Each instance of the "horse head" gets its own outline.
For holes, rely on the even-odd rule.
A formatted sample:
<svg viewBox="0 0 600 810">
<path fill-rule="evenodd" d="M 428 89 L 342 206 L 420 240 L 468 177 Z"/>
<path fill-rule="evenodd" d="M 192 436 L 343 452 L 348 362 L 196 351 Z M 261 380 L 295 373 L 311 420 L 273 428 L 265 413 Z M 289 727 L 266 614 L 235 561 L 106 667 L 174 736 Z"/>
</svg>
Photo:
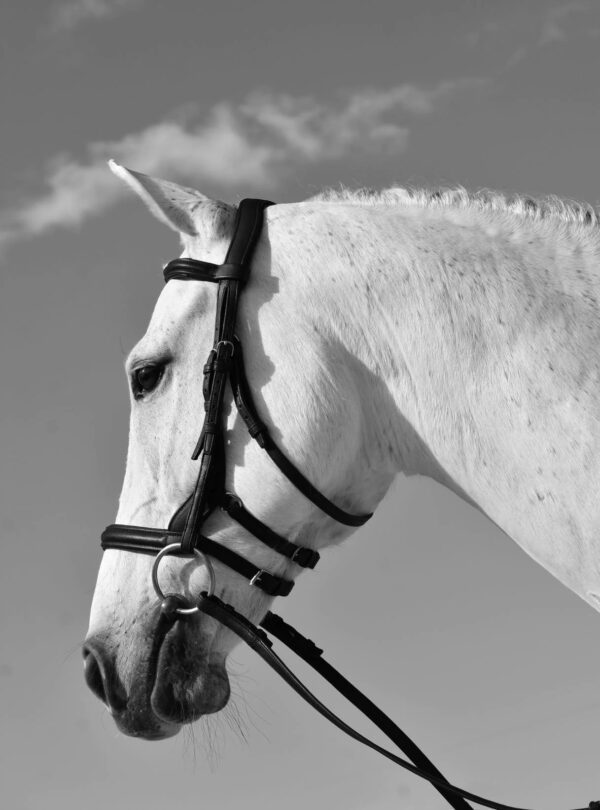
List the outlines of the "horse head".
<svg viewBox="0 0 600 810">
<path fill-rule="evenodd" d="M 345 350 L 327 329 L 331 313 L 316 306 L 318 298 L 327 303 L 324 286 L 310 288 L 319 257 L 309 239 L 298 245 L 298 231 L 305 216 L 301 209 L 290 219 L 290 206 L 269 210 L 252 261 L 252 278 L 240 298 L 236 330 L 245 351 L 247 376 L 261 417 L 287 455 L 321 492 L 356 512 L 373 506 L 388 486 L 392 471 L 370 474 L 363 461 L 369 432 L 356 380 L 344 358 Z M 237 641 L 231 631 L 199 612 L 165 626 L 151 579 L 153 557 L 110 546 L 103 555 L 92 605 L 89 631 L 84 646 L 85 674 L 89 687 L 105 702 L 122 732 L 155 740 L 175 734 L 183 724 L 224 707 L 230 694 L 225 660 Z M 125 362 L 131 401 L 129 448 L 116 523 L 163 529 L 195 489 L 199 462 L 191 458 L 204 410 L 202 369 L 212 344 L 217 291 L 214 284 L 174 279 L 164 286 L 145 334 Z M 250 436 L 225 393 L 225 489 L 234 492 L 258 520 L 291 543 L 314 550 L 350 533 L 299 493 Z M 222 264 L 233 232 L 235 208 L 173 183 L 157 180 L 112 164 L 111 169 L 137 193 L 157 217 L 180 234 L 184 257 Z M 219 560 L 195 557 L 164 556 L 157 574 L 162 592 L 181 594 L 190 604 L 215 581 L 216 594 L 252 621 L 261 620 L 273 598 Z M 260 542 L 224 510 L 216 508 L 202 522 L 202 534 L 274 576 L 292 581 L 302 569 L 294 561 Z"/>
</svg>

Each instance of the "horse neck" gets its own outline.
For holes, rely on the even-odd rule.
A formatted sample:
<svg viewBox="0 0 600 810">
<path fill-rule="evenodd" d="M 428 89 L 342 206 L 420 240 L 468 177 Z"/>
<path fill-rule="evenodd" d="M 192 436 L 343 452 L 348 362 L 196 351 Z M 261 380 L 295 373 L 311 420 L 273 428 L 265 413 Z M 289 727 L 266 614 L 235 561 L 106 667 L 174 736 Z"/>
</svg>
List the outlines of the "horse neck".
<svg viewBox="0 0 600 810">
<path fill-rule="evenodd" d="M 600 253 L 597 233 L 494 213 L 322 203 L 300 214 L 298 227 L 304 238 L 294 245 L 296 268 L 302 279 L 294 294 L 314 319 L 314 328 L 333 344 L 344 347 L 364 414 L 366 456 L 363 471 L 400 472 L 430 476 L 485 513 L 546 568 L 596 607 L 591 593 L 600 594 L 600 562 L 596 540 L 599 522 L 593 483 L 600 476 L 599 381 L 597 372 L 600 348 L 599 282 L 592 271 Z"/>
</svg>

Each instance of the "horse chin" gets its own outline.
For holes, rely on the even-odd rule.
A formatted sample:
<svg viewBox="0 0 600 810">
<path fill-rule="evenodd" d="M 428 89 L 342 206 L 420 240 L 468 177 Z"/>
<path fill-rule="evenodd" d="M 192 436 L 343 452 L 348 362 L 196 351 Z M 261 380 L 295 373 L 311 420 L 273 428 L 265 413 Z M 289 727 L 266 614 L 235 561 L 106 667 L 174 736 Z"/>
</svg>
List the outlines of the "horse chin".
<svg viewBox="0 0 600 810">
<path fill-rule="evenodd" d="M 173 724 L 180 725 L 193 722 L 204 715 L 217 712 L 225 706 L 230 696 L 230 687 L 225 665 L 224 657 L 212 655 L 201 635 L 187 632 L 186 624 L 182 622 L 169 632 L 162 643 L 157 662 L 156 675 L 150 698 L 150 704 L 153 714 L 160 722 L 169 726 Z"/>
<path fill-rule="evenodd" d="M 147 740 L 162 740 L 176 735 L 184 724 L 191 723 L 206 714 L 217 712 L 227 704 L 230 692 L 229 682 L 225 666 L 225 654 L 214 649 L 214 639 L 203 633 L 196 622 L 182 621 L 177 623 L 164 635 L 156 634 L 149 650 L 141 658 L 130 676 L 130 685 L 125 706 L 117 705 L 116 700 L 104 699 L 117 726 L 124 735 Z M 150 630 L 145 636 L 148 641 L 156 633 Z"/>
<path fill-rule="evenodd" d="M 204 715 L 217 712 L 225 706 L 229 698 L 230 691 L 227 677 L 220 671 L 210 668 L 204 677 L 190 682 L 185 681 L 157 680 L 151 696 L 151 706 L 154 716 L 161 722 L 167 725 L 174 724 L 181 725 L 194 722 Z"/>
<path fill-rule="evenodd" d="M 172 723 L 166 722 L 155 716 L 141 715 L 135 718 L 130 714 L 114 717 L 117 726 L 120 732 L 128 736 L 149 741 L 161 741 L 177 735 L 181 729 L 181 725 Z"/>
</svg>

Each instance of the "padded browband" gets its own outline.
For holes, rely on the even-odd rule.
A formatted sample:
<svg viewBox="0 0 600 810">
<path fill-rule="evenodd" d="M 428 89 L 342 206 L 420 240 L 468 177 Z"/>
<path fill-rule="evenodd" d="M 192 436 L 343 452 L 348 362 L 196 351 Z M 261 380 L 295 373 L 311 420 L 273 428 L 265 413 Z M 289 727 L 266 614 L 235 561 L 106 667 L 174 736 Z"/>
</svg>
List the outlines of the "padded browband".
<svg viewBox="0 0 600 810">
<path fill-rule="evenodd" d="M 169 262 L 163 269 L 163 275 L 166 282 L 173 280 L 194 280 L 216 282 L 228 279 L 245 282 L 249 274 L 249 267 L 235 263 L 226 263 L 222 265 L 186 258 L 179 258 Z"/>
</svg>

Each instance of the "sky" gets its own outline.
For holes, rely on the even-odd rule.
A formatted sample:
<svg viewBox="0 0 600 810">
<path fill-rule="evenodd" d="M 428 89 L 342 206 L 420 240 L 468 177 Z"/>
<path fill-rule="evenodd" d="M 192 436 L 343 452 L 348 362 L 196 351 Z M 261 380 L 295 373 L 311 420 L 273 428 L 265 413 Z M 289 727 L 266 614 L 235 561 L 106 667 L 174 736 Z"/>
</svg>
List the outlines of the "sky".
<svg viewBox="0 0 600 810">
<path fill-rule="evenodd" d="M 445 804 L 430 787 L 345 738 L 302 705 L 250 651 L 237 649 L 232 661 L 233 706 L 167 742 L 147 743 L 123 737 L 83 682 L 80 651 L 100 557 L 99 532 L 114 519 L 127 445 L 128 397 L 121 361 L 144 330 L 162 283 L 161 266 L 177 254 L 177 237 L 147 214 L 105 167 L 107 157 L 233 202 L 247 195 L 289 201 L 306 198 L 326 186 L 461 185 L 598 202 L 600 195 L 600 2 L 596 0 L 343 0 L 193 2 L 189 0 L 27 0 L 0 8 L 1 179 L 0 190 L 0 407 L 2 564 L 0 568 L 0 772 L 4 805 L 12 810 L 141 809 L 220 807 L 369 810 L 437 810 Z M 536 808 L 576 808 L 600 797 L 599 615 L 529 559 L 487 519 L 430 480 L 400 479 L 371 522 L 299 580 L 293 595 L 276 609 L 326 649 L 328 657 L 407 731 L 452 781 L 501 801 Z M 370 731 L 349 709 L 345 716 Z M 335 708 L 343 705 L 323 689 Z"/>
</svg>

